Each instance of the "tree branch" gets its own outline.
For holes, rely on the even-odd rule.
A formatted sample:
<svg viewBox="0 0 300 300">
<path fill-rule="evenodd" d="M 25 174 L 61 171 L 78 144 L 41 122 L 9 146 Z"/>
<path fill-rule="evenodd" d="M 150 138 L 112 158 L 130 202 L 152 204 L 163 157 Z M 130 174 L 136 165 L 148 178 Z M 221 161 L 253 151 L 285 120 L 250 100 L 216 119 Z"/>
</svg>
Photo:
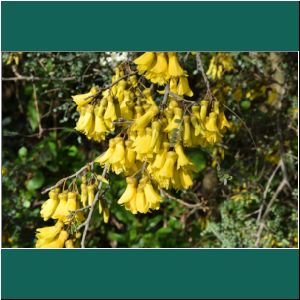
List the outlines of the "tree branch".
<svg viewBox="0 0 300 300">
<path fill-rule="evenodd" d="M 203 207 L 203 203 L 192 204 L 188 203 L 181 199 L 175 197 L 170 194 L 164 190 L 162 189 L 160 189 L 160 193 L 165 197 L 173 200 L 176 201 L 182 205 L 183 205 L 189 208 L 196 208 L 204 210 L 206 210 L 206 207 Z"/>
<path fill-rule="evenodd" d="M 65 181 L 78 176 L 79 174 L 83 172 L 91 166 L 94 162 L 90 162 L 84 166 L 75 173 L 71 175 L 61 179 L 53 186 L 50 187 L 42 191 L 41 194 L 44 194 L 57 187 L 58 187 L 64 183 Z"/>
<path fill-rule="evenodd" d="M 90 208 L 88 216 L 85 222 L 78 226 L 76 230 L 78 231 L 79 230 L 83 227 L 84 227 L 84 231 L 82 237 L 81 244 L 81 248 L 85 248 L 85 241 L 87 232 L 89 228 L 89 226 L 91 219 L 95 206 L 99 199 L 100 192 L 103 184 L 103 181 L 100 181 L 99 186 L 98 184 L 97 192 L 95 196 L 94 200 Z M 105 168 L 103 169 L 102 176 L 105 177 L 107 173 L 108 169 L 105 165 Z"/>
</svg>

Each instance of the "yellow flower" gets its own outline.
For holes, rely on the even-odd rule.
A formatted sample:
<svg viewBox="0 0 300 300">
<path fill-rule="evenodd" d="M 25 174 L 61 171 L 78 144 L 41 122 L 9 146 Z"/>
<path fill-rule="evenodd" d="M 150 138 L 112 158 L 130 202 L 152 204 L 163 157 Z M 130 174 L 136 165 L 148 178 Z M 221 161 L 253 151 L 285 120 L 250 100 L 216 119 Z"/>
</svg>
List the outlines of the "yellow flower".
<svg viewBox="0 0 300 300">
<path fill-rule="evenodd" d="M 127 186 L 125 190 L 125 191 L 121 197 L 118 201 L 118 204 L 123 204 L 128 202 L 132 200 L 136 195 L 137 181 L 135 178 L 131 177 L 128 177 L 126 178 Z"/>
<path fill-rule="evenodd" d="M 174 129 L 178 129 L 180 126 L 181 121 L 182 117 L 182 109 L 178 107 L 175 107 L 174 110 L 174 115 L 171 121 L 168 125 L 164 130 L 164 132 L 170 132 L 174 130 Z"/>
<path fill-rule="evenodd" d="M 205 125 L 207 130 L 213 132 L 218 132 L 219 130 L 217 126 L 217 117 L 216 113 L 212 112 L 211 112 L 208 117 Z"/>
<path fill-rule="evenodd" d="M 112 122 L 116 120 L 117 118 L 115 106 L 113 98 L 110 95 L 107 100 L 108 100 L 108 102 L 106 110 L 103 117 L 104 119 L 105 120 L 109 122 L 105 124 L 109 124 L 110 130 L 111 128 L 110 122 Z"/>
<path fill-rule="evenodd" d="M 165 163 L 164 164 L 162 168 L 159 172 L 159 176 L 167 178 L 172 178 L 174 173 L 174 166 L 176 162 L 177 158 L 177 154 L 173 151 L 169 151 L 167 154 Z"/>
<path fill-rule="evenodd" d="M 82 108 L 83 114 L 83 118 L 81 119 L 80 117 L 75 128 L 76 130 L 81 132 L 88 136 L 91 134 L 94 128 L 94 106 L 89 104 L 87 104 L 86 107 Z"/>
<path fill-rule="evenodd" d="M 155 62 L 156 56 L 154 52 L 146 52 L 134 60 L 134 63 L 138 65 L 137 68 L 139 72 L 139 74 L 141 74 L 148 70 L 150 70 Z"/>
<path fill-rule="evenodd" d="M 105 206 L 103 210 L 103 220 L 105 224 L 108 223 L 110 215 L 110 213 L 108 207 Z"/>
<path fill-rule="evenodd" d="M 92 97 L 98 93 L 96 92 L 98 92 L 96 87 L 92 87 L 90 91 L 87 93 L 74 96 L 72 96 L 73 100 L 76 104 L 76 105 L 81 106 L 88 104 L 94 98 Z"/>
<path fill-rule="evenodd" d="M 64 225 L 64 223 L 60 221 L 59 221 L 53 226 L 52 226 L 41 228 L 37 228 L 37 232 L 36 235 L 37 239 L 38 239 L 36 243 L 36 247 L 39 248 L 45 244 L 53 241 L 57 236 L 63 227 Z"/>
<path fill-rule="evenodd" d="M 148 170 L 151 172 L 153 170 L 158 169 L 158 170 L 162 168 L 165 163 L 167 154 L 169 149 L 170 145 L 168 142 L 164 142 L 163 144 L 163 148 L 160 151 L 156 156 L 154 162 L 148 166 Z"/>
<path fill-rule="evenodd" d="M 55 240 L 47 244 L 44 244 L 40 247 L 43 248 L 63 248 L 65 243 L 68 238 L 69 235 L 67 231 L 62 230 L 59 234 L 58 238 Z"/>
<path fill-rule="evenodd" d="M 87 205 L 88 198 L 88 194 L 86 182 L 86 177 L 84 176 L 82 176 L 81 191 L 81 197 L 80 199 L 83 206 L 84 207 L 88 206 Z"/>
<path fill-rule="evenodd" d="M 144 186 L 139 186 L 137 190 L 136 197 L 136 207 L 138 212 L 143 213 L 147 213 L 149 208 L 148 204 L 145 197 L 144 190 Z"/>
<path fill-rule="evenodd" d="M 125 156 L 124 142 L 123 139 L 124 138 L 119 137 L 115 138 L 115 140 L 116 143 L 115 148 L 109 160 L 110 165 L 111 164 L 114 164 L 124 160 Z"/>
<path fill-rule="evenodd" d="M 95 162 L 100 163 L 101 167 L 102 166 L 106 164 L 107 164 L 110 158 L 114 152 L 116 146 L 116 142 L 115 139 L 110 139 L 109 143 L 109 147 L 108 150 L 95 159 Z"/>
<path fill-rule="evenodd" d="M 169 78 L 168 69 L 168 65 L 165 53 L 161 52 L 157 52 L 156 55 L 157 59 L 155 64 L 144 76 L 152 82 L 161 85 L 165 84 Z"/>
<path fill-rule="evenodd" d="M 209 102 L 205 100 L 203 100 L 201 101 L 200 112 L 200 118 L 203 123 L 205 122 L 207 114 L 207 110 Z"/>
<path fill-rule="evenodd" d="M 190 116 L 187 116 L 187 115 L 183 117 L 184 123 L 183 138 L 183 142 L 184 146 L 189 147 L 193 146 L 192 145 L 191 133 Z"/>
<path fill-rule="evenodd" d="M 181 76 L 179 80 L 179 82 L 177 90 L 177 93 L 180 97 L 181 96 L 185 95 L 191 97 L 193 96 L 193 92 L 190 87 L 188 81 L 187 77 L 185 76 Z"/>
<path fill-rule="evenodd" d="M 88 205 L 92 206 L 91 205 L 93 204 L 95 196 L 95 184 L 91 184 L 87 186 L 88 198 Z"/>
<path fill-rule="evenodd" d="M 226 129 L 226 127 L 228 128 L 232 127 L 231 126 L 227 119 L 226 118 L 226 117 L 223 111 L 222 110 L 218 116 L 218 125 L 221 131 L 222 130 Z"/>
<path fill-rule="evenodd" d="M 193 182 L 191 172 L 189 172 L 187 168 L 181 168 L 179 171 L 179 175 L 181 183 L 183 189 L 186 189 L 190 188 L 193 184 Z"/>
<path fill-rule="evenodd" d="M 66 221 L 68 214 L 69 214 L 67 208 L 67 193 L 65 192 L 58 194 L 59 202 L 59 203 L 55 211 L 52 216 L 53 219 L 57 219 L 62 221 Z"/>
<path fill-rule="evenodd" d="M 149 208 L 157 210 L 159 209 L 161 200 L 161 196 L 155 191 L 151 183 L 152 182 L 147 182 L 145 185 L 144 189 L 145 197 L 149 205 Z"/>
<path fill-rule="evenodd" d="M 181 167 L 188 166 L 192 166 L 193 164 L 186 156 L 184 152 L 181 144 L 176 144 L 174 147 L 176 153 L 178 157 L 177 162 L 177 169 L 180 169 Z"/>
<path fill-rule="evenodd" d="M 159 108 L 155 105 L 156 106 L 153 106 L 142 116 L 136 119 L 131 128 L 131 130 L 137 131 L 139 130 L 143 130 L 159 112 Z"/>
<path fill-rule="evenodd" d="M 153 121 L 152 124 L 152 132 L 150 146 L 150 147 L 153 151 L 156 145 L 159 149 L 159 146 L 161 146 L 156 144 L 160 144 L 160 135 L 161 135 L 160 131 L 161 127 L 161 123 L 158 121 Z"/>
<path fill-rule="evenodd" d="M 168 71 L 169 75 L 175 77 L 179 77 L 184 75 L 184 71 L 181 67 L 179 63 L 177 58 L 177 54 L 174 52 L 168 52 L 169 63 L 168 66 Z"/>
<path fill-rule="evenodd" d="M 65 248 L 75 248 L 72 240 L 67 240 L 65 243 Z"/>
<path fill-rule="evenodd" d="M 42 218 L 46 221 L 51 218 L 51 217 L 56 209 L 59 201 L 58 200 L 58 194 L 59 192 L 55 189 L 56 190 L 51 190 L 49 193 L 49 199 L 45 202 L 43 204 L 40 213 Z"/>
</svg>

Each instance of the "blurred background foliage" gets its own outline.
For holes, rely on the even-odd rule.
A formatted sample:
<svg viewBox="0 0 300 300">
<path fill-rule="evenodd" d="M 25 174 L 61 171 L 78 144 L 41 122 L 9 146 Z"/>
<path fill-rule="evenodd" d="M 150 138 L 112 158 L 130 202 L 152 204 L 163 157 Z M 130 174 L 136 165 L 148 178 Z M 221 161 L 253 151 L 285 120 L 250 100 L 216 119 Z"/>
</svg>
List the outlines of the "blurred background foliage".
<svg viewBox="0 0 300 300">
<path fill-rule="evenodd" d="M 158 212 L 145 215 L 133 215 L 117 205 L 116 201 L 125 189 L 125 180 L 120 176 L 110 175 L 110 185 L 105 191 L 105 199 L 109 205 L 111 216 L 108 224 L 104 224 L 102 218 L 95 211 L 86 241 L 88 247 L 296 247 L 298 242 L 298 191 L 297 187 L 298 167 L 298 99 L 297 95 L 298 63 L 297 53 L 227 53 L 233 63 L 233 70 L 223 72 L 222 76 L 208 77 L 212 91 L 218 99 L 225 99 L 227 107 L 226 114 L 233 126 L 225 136 L 222 144 L 214 149 L 194 149 L 190 155 L 198 169 L 192 190 L 178 194 L 171 192 L 175 197 L 192 204 L 200 200 L 204 204 L 199 208 L 188 207 L 167 196 Z M 135 57 L 135 53 L 2 53 L 2 247 L 34 247 L 35 229 L 45 225 L 39 214 L 41 205 L 48 197 L 41 194 L 42 189 L 73 173 L 105 150 L 106 143 L 91 142 L 73 129 L 78 116 L 70 95 L 87 92 L 92 85 L 102 86 L 109 83 L 117 62 Z M 206 89 L 201 72 L 197 71 L 195 56 L 190 53 L 180 53 L 180 59 L 190 75 L 189 80 L 195 95 L 192 99 L 199 99 L 205 95 Z M 222 53 L 201 53 L 204 69 L 208 70 L 211 60 L 215 56 L 215 65 L 222 64 Z"/>
</svg>

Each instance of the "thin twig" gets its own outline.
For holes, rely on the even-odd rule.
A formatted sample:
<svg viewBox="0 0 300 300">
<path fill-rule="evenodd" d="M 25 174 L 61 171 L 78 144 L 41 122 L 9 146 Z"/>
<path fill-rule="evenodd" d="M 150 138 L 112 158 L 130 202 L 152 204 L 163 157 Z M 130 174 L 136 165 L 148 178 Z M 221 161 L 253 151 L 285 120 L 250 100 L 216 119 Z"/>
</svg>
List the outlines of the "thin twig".
<svg viewBox="0 0 300 300">
<path fill-rule="evenodd" d="M 89 211 L 88 217 L 87 217 L 86 221 L 79 226 L 77 227 L 77 231 L 83 227 L 84 227 L 84 231 L 82 237 L 81 244 L 81 248 L 85 248 L 85 241 L 87 232 L 89 228 L 89 226 L 91 219 L 95 206 L 99 199 L 100 192 L 103 184 L 103 181 L 100 181 L 100 182 L 97 189 L 98 189 L 93 202 Z M 106 166 L 103 170 L 102 175 L 104 177 L 105 177 L 108 169 Z"/>
<path fill-rule="evenodd" d="M 168 83 L 165 87 L 165 91 L 164 95 L 163 100 L 160 105 L 160 108 L 162 108 L 166 105 L 168 98 L 169 92 L 170 94 L 170 88 Z"/>
<path fill-rule="evenodd" d="M 207 94 L 209 98 L 209 103 L 211 106 L 212 99 L 213 101 L 213 96 L 211 92 L 210 85 L 209 81 L 204 70 L 204 68 L 202 62 L 200 53 L 196 53 L 197 70 L 201 72 L 203 78 L 206 86 L 207 92 Z"/>
<path fill-rule="evenodd" d="M 160 192 L 163 196 L 176 201 L 181 204 L 189 208 L 191 208 L 206 209 L 204 208 L 202 203 L 192 204 L 188 203 L 181 199 L 175 197 L 169 194 L 169 193 L 162 189 L 160 189 Z"/>
<path fill-rule="evenodd" d="M 94 162 L 90 162 L 84 166 L 76 172 L 73 174 L 64 178 L 60 179 L 55 185 L 48 188 L 42 191 L 41 194 L 44 194 L 53 189 L 60 186 L 65 182 L 70 179 L 76 177 L 90 167 Z"/>
<path fill-rule="evenodd" d="M 29 76 L 25 76 L 18 74 L 17 76 L 13 77 L 5 77 L 1 79 L 4 81 L 32 81 L 30 82 L 37 81 L 60 81 L 64 82 L 78 80 L 78 78 L 82 79 L 83 78 L 88 78 L 93 76 L 96 74 L 91 74 L 81 76 L 83 77 L 74 76 L 57 78 L 51 77 L 41 77 Z"/>
<path fill-rule="evenodd" d="M 36 111 L 37 115 L 38 127 L 39 127 L 38 138 L 41 138 L 43 133 L 43 129 L 41 123 L 41 119 L 38 103 L 37 95 L 36 91 L 36 87 L 34 83 L 33 84 L 33 95 L 35 106 Z"/>
<path fill-rule="evenodd" d="M 228 110 L 232 113 L 241 121 L 243 125 L 246 129 L 249 135 L 256 150 L 257 150 L 257 146 L 255 142 L 252 134 L 250 129 L 249 128 L 246 124 L 244 120 L 235 112 L 226 105 L 223 103 L 222 105 Z"/>
<path fill-rule="evenodd" d="M 170 95 L 171 96 L 178 100 L 179 101 L 181 101 L 194 104 L 198 103 L 196 101 L 188 100 L 170 91 L 169 93 Z"/>
</svg>

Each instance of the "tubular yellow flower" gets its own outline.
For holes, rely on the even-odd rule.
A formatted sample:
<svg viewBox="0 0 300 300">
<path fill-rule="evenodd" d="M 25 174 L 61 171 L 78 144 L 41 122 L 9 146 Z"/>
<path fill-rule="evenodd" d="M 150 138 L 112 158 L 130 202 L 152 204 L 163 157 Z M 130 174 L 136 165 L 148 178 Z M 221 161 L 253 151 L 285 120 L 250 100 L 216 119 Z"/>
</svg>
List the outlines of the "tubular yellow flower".
<svg viewBox="0 0 300 300">
<path fill-rule="evenodd" d="M 144 191 L 142 187 L 138 187 L 136 197 L 136 207 L 138 212 L 143 213 L 147 213 L 149 207 L 145 197 Z"/>
<path fill-rule="evenodd" d="M 79 120 L 76 127 L 75 128 L 76 130 L 81 132 L 87 135 L 90 135 L 93 130 L 94 126 L 94 106 L 87 103 L 82 121 L 79 118 Z"/>
<path fill-rule="evenodd" d="M 77 194 L 74 192 L 68 192 L 67 197 L 67 208 L 68 212 L 73 211 L 75 211 L 77 209 L 76 200 Z"/>
<path fill-rule="evenodd" d="M 157 52 L 156 55 L 157 59 L 155 64 L 145 75 L 145 77 L 154 83 L 161 85 L 165 84 L 169 78 L 168 69 L 168 65 L 165 53 L 161 52 Z"/>
<path fill-rule="evenodd" d="M 49 193 L 49 198 L 47 201 L 43 203 L 40 213 L 42 218 L 46 221 L 51 218 L 58 205 L 58 191 L 56 190 L 51 190 Z"/>
<path fill-rule="evenodd" d="M 146 154 L 150 152 L 151 152 L 150 144 L 151 144 L 152 129 L 148 127 L 148 128 L 145 129 L 145 131 L 141 132 L 140 133 L 133 144 L 134 148 L 138 155 L 142 154 Z"/>
<path fill-rule="evenodd" d="M 36 236 L 38 239 L 51 240 L 55 238 L 64 226 L 64 223 L 60 221 L 57 221 L 55 225 L 36 229 Z"/>
<path fill-rule="evenodd" d="M 220 111 L 219 115 L 218 116 L 218 125 L 220 129 L 221 130 L 223 130 L 227 128 L 225 127 L 229 128 L 231 127 L 231 126 L 226 117 L 223 111 Z"/>
<path fill-rule="evenodd" d="M 190 147 L 192 146 L 191 133 L 190 116 L 184 116 L 183 118 L 184 122 L 183 139 L 183 143 L 185 147 Z"/>
<path fill-rule="evenodd" d="M 177 162 L 177 169 L 180 169 L 181 167 L 188 166 L 192 166 L 193 164 L 186 156 L 184 152 L 181 144 L 176 144 L 174 147 L 176 153 L 178 157 Z"/>
<path fill-rule="evenodd" d="M 146 200 L 149 204 L 149 208 L 157 210 L 158 208 L 159 210 L 161 200 L 161 196 L 156 192 L 151 183 L 152 182 L 148 182 L 145 184 L 144 191 Z"/>
<path fill-rule="evenodd" d="M 207 110 L 209 102 L 205 100 L 203 100 L 201 101 L 200 112 L 200 118 L 203 123 L 205 122 L 207 114 Z"/>
<path fill-rule="evenodd" d="M 191 97 L 193 96 L 193 92 L 190 87 L 189 84 L 188 80 L 186 76 L 181 76 L 179 80 L 179 82 L 177 92 L 178 95 L 181 96 L 185 95 Z"/>
<path fill-rule="evenodd" d="M 160 134 L 161 124 L 159 121 L 153 121 L 152 124 L 152 134 L 151 138 L 150 147 L 151 149 L 155 149 L 154 148 L 159 139 Z"/>
<path fill-rule="evenodd" d="M 63 248 L 65 243 L 68 238 L 69 235 L 67 231 L 62 230 L 59 234 L 58 238 L 50 243 L 44 245 L 40 247 L 42 248 Z"/>
<path fill-rule="evenodd" d="M 174 115 L 171 121 L 168 125 L 164 130 L 164 132 L 170 132 L 175 129 L 178 129 L 180 126 L 181 121 L 182 117 L 182 109 L 178 107 L 175 107 L 174 110 Z"/>
<path fill-rule="evenodd" d="M 154 66 L 153 67 L 150 71 L 157 74 L 163 74 L 167 72 L 168 66 L 168 65 L 165 53 L 163 52 L 156 52 L 157 60 Z"/>
<path fill-rule="evenodd" d="M 168 142 L 164 142 L 163 144 L 163 148 L 156 156 L 154 161 L 148 168 L 149 170 L 154 169 L 161 169 L 165 163 L 167 154 L 169 149 L 170 145 Z"/>
<path fill-rule="evenodd" d="M 105 206 L 103 209 L 103 220 L 105 224 L 107 224 L 109 220 L 110 214 L 108 207 Z"/>
<path fill-rule="evenodd" d="M 125 157 L 124 141 L 123 140 L 121 137 L 116 137 L 118 138 L 115 138 L 116 145 L 114 150 L 109 160 L 109 163 L 114 164 L 123 161 Z"/>
<path fill-rule="evenodd" d="M 217 126 L 217 117 L 216 113 L 212 112 L 211 112 L 208 117 L 205 125 L 207 130 L 213 132 L 218 132 L 219 130 Z"/>
<path fill-rule="evenodd" d="M 115 139 L 110 139 L 109 143 L 109 147 L 108 150 L 95 159 L 95 162 L 100 163 L 101 167 L 102 166 L 109 162 L 110 158 L 114 152 L 116 146 L 116 142 Z"/>
<path fill-rule="evenodd" d="M 88 205 L 90 205 L 90 207 L 93 203 L 95 196 L 95 184 L 91 184 L 87 186 L 88 198 Z"/>
<path fill-rule="evenodd" d="M 138 65 L 137 68 L 140 74 L 141 74 L 146 71 L 151 69 L 152 68 L 154 63 L 155 63 L 156 56 L 154 52 L 146 52 L 134 60 L 134 63 Z"/>
<path fill-rule="evenodd" d="M 165 163 L 164 164 L 162 168 L 159 172 L 159 176 L 167 178 L 172 178 L 174 173 L 174 166 L 176 162 L 177 158 L 177 154 L 173 151 L 169 151 L 167 154 Z"/>
<path fill-rule="evenodd" d="M 82 179 L 81 188 L 81 195 L 80 199 L 83 206 L 83 207 L 87 206 L 88 195 L 86 181 L 86 176 L 82 176 L 81 181 Z"/>
<path fill-rule="evenodd" d="M 168 71 L 169 75 L 175 77 L 179 77 L 184 75 L 184 71 L 181 67 L 178 61 L 177 57 L 177 53 L 173 52 L 168 52 L 169 63 L 168 66 Z"/>
<path fill-rule="evenodd" d="M 131 128 L 132 130 L 136 131 L 144 129 L 150 122 L 158 113 L 159 112 L 159 108 L 155 105 L 156 106 L 153 106 L 142 116 L 136 119 Z"/>
<path fill-rule="evenodd" d="M 190 119 L 195 131 L 194 132 L 195 136 L 197 137 L 201 132 L 201 126 L 198 121 L 196 117 L 193 114 Z"/>
<path fill-rule="evenodd" d="M 74 96 L 72 96 L 73 100 L 76 104 L 76 105 L 81 106 L 88 104 L 93 98 L 92 96 L 96 94 L 97 93 L 97 89 L 96 87 L 92 87 L 90 91 L 87 93 Z"/>
<path fill-rule="evenodd" d="M 63 192 L 58 195 L 59 201 L 59 203 L 55 211 L 52 216 L 53 219 L 57 219 L 63 221 L 65 221 L 68 215 L 67 204 L 67 192 Z"/>
<path fill-rule="evenodd" d="M 191 187 L 193 184 L 192 176 L 190 172 L 188 172 L 187 168 L 183 168 L 179 170 L 179 175 L 182 187 L 184 188 L 182 189 L 187 189 Z"/>
<path fill-rule="evenodd" d="M 108 102 L 106 110 L 103 117 L 104 119 L 112 122 L 116 120 L 117 118 L 115 106 L 113 98 L 110 95 L 107 100 L 108 100 Z"/>
<path fill-rule="evenodd" d="M 65 243 L 65 248 L 75 248 L 72 240 L 67 240 Z"/>
<path fill-rule="evenodd" d="M 201 121 L 200 116 L 200 109 L 199 105 L 193 105 L 192 108 L 192 115 L 196 117 L 199 122 Z"/>
<path fill-rule="evenodd" d="M 125 191 L 121 197 L 118 201 L 118 204 L 122 204 L 126 203 L 130 201 L 134 198 L 135 198 L 136 194 L 137 181 L 135 178 L 131 177 L 128 177 L 126 178 L 127 186 L 125 190 Z"/>
</svg>

